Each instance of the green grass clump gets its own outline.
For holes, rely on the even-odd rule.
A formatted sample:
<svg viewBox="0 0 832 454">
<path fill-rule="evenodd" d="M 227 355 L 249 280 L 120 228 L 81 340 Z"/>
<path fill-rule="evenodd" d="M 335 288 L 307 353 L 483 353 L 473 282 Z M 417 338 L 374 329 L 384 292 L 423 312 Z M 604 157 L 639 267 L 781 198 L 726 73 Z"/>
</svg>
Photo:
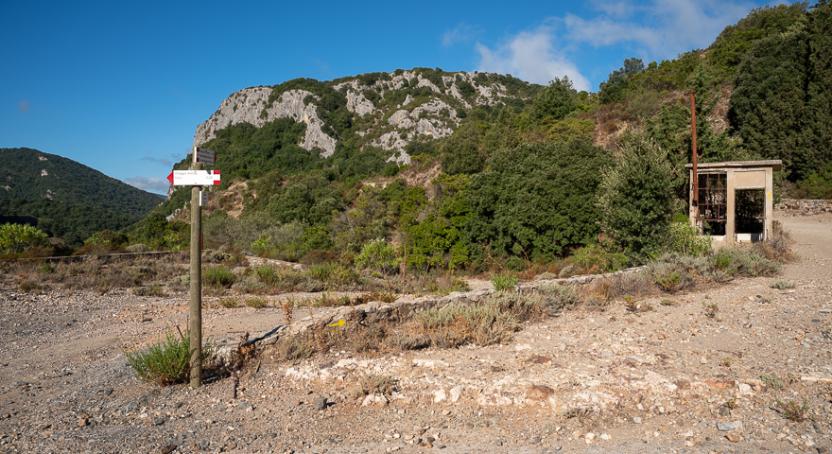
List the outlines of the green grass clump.
<svg viewBox="0 0 832 454">
<path fill-rule="evenodd" d="M 514 290 L 518 283 L 518 279 L 516 276 L 508 274 L 498 274 L 492 278 L 492 282 L 496 291 Z"/>
<path fill-rule="evenodd" d="M 203 280 L 208 286 L 215 287 L 230 288 L 236 280 L 236 277 L 232 271 L 226 266 L 213 266 L 205 269 L 203 275 Z"/>
<path fill-rule="evenodd" d="M 169 333 L 163 342 L 153 345 L 145 350 L 126 353 L 128 363 L 141 380 L 163 386 L 186 382 L 189 377 L 189 350 L 190 344 L 188 334 L 177 337 Z"/>
</svg>

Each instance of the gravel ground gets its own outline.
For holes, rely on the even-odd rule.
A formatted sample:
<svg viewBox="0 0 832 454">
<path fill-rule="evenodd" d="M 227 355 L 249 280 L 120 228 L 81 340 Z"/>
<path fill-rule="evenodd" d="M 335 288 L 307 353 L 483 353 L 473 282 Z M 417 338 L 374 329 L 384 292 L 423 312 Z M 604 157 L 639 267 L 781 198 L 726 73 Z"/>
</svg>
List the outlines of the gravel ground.
<svg viewBox="0 0 832 454">
<path fill-rule="evenodd" d="M 126 364 L 123 351 L 152 342 L 175 325 L 185 326 L 188 305 L 184 296 L 165 298 L 137 297 L 127 293 L 102 295 L 64 291 L 29 295 L 7 286 L 0 291 L 0 452 L 600 452 L 831 452 L 832 423 L 832 215 L 783 218 L 786 229 L 792 233 L 799 260 L 786 266 L 781 277 L 737 280 L 718 288 L 646 301 L 654 310 L 629 314 L 621 303 L 601 313 L 580 309 L 525 327 L 510 344 L 445 350 L 435 349 L 388 355 L 349 355 L 336 352 L 295 363 L 277 362 L 268 349 L 236 379 L 227 377 L 193 391 L 184 386 L 160 388 L 138 382 Z M 264 331 L 283 321 L 279 309 L 209 307 L 204 316 L 208 336 Z M 389 377 L 399 381 L 396 393 L 363 395 L 355 389 L 366 377 Z M 798 423 L 785 418 L 780 407 L 790 401 L 803 408 L 806 419 Z M 783 279 L 795 283 L 795 289 L 776 290 L 770 284 Z M 711 304 L 717 308 L 714 318 L 706 315 Z"/>
</svg>

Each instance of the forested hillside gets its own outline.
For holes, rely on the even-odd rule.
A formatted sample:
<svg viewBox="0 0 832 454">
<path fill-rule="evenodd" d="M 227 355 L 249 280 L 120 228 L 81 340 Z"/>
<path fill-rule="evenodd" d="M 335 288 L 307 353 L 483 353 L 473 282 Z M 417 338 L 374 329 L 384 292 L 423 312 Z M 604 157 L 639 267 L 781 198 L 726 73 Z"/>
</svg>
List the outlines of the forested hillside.
<svg viewBox="0 0 832 454">
<path fill-rule="evenodd" d="M 832 197 L 832 68 L 830 3 L 825 0 L 810 8 L 803 4 L 761 8 L 723 31 L 709 48 L 688 52 L 673 60 L 647 63 L 630 58 L 602 84 L 599 93 L 576 92 L 568 80 L 555 80 L 545 88 L 505 76 L 423 69 L 370 74 L 328 82 L 301 79 L 270 87 L 253 87 L 230 96 L 210 119 L 198 128 L 195 144 L 217 151 L 217 168 L 223 169 L 222 189 L 213 195 L 205 226 L 206 244 L 283 259 L 316 262 L 332 260 L 391 272 L 390 262 L 421 270 L 479 270 L 493 267 L 516 269 L 573 255 L 579 258 L 608 256 L 610 268 L 623 261 L 638 262 L 674 243 L 671 219 L 686 216 L 686 164 L 690 158 L 689 93 L 696 93 L 700 155 L 705 160 L 780 158 L 785 162 L 780 188 L 811 197 Z M 130 233 L 131 241 L 174 248 L 185 243 L 183 212 L 170 223 L 164 218 L 187 203 L 185 191 L 180 191 Z M 624 191 L 635 212 L 622 212 L 615 198 Z"/>
<path fill-rule="evenodd" d="M 0 149 L 0 159 L 4 163 L 0 168 L 0 222 L 21 222 L 35 225 L 53 236 L 59 237 L 69 244 L 78 244 L 97 231 L 106 229 L 117 230 L 122 229 L 139 220 L 163 200 L 160 196 L 146 192 L 128 185 L 81 164 L 63 157 L 27 148 Z"/>
</svg>

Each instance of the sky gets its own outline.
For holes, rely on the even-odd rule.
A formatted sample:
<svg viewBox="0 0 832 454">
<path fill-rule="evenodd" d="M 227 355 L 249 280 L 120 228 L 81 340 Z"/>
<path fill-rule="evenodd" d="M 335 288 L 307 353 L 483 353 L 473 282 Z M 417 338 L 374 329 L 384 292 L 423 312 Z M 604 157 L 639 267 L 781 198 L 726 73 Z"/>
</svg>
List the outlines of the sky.
<svg viewBox="0 0 832 454">
<path fill-rule="evenodd" d="M 722 29 L 764 4 L 758 0 L 593 0 L 586 2 L 481 1 L 357 2 L 333 1 L 254 2 L 250 1 L 74 1 L 0 0 L 0 147 L 28 147 L 68 157 L 135 186 L 162 194 L 168 189 L 165 177 L 173 164 L 188 153 L 196 126 L 209 117 L 229 94 L 245 87 L 276 84 L 299 76 L 325 80 L 368 72 L 433 66 L 452 71 L 483 71 L 509 73 L 531 82 L 546 83 L 556 77 L 568 76 L 576 88 L 593 91 L 628 57 L 640 57 L 646 62 L 673 58 L 683 52 L 708 46 Z"/>
</svg>

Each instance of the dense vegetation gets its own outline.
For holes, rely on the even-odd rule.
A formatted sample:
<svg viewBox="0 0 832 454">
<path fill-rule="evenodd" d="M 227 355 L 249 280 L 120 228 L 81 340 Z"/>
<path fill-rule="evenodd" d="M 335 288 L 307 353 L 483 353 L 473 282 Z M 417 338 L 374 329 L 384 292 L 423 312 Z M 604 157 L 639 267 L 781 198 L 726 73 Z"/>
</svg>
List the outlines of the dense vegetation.
<svg viewBox="0 0 832 454">
<path fill-rule="evenodd" d="M 120 230 L 139 220 L 163 200 L 160 196 L 137 189 L 69 159 L 31 149 L 29 148 L 0 149 L 0 158 L 4 164 L 0 168 L 0 222 L 30 223 L 51 235 L 62 239 L 69 244 L 79 244 L 95 232 L 104 229 Z"/>
<path fill-rule="evenodd" d="M 515 270 L 558 262 L 583 270 L 606 271 L 653 259 L 666 251 L 699 256 L 709 248 L 682 222 L 671 222 L 685 218 L 690 137 L 688 93 L 696 93 L 700 154 L 703 160 L 783 158 L 785 189 L 799 195 L 832 197 L 832 113 L 829 109 L 832 84 L 829 1 L 823 1 L 810 8 L 803 4 L 764 7 L 724 30 L 709 48 L 688 52 L 673 60 L 646 63 L 631 57 L 602 84 L 599 94 L 577 92 L 568 79 L 556 79 L 546 86 L 528 84 L 506 75 L 477 74 L 475 83 L 499 82 L 511 96 L 494 106 L 480 106 L 436 92 L 413 79 L 394 90 L 378 90 L 377 81 L 388 81 L 398 73 L 374 73 L 328 82 L 300 78 L 273 87 L 272 102 L 291 88 L 312 92 L 327 133 L 338 139 L 336 151 L 329 159 L 299 147 L 305 126 L 285 118 L 258 127 L 242 123 L 221 130 L 206 146 L 217 152 L 217 167 L 223 169 L 223 183 L 213 210 L 208 210 L 204 222 L 205 246 L 306 263 L 340 262 L 335 269 L 380 276 L 406 271 Z M 411 107 L 438 97 L 456 110 L 460 121 L 449 138 L 411 143 L 407 148 L 413 163 L 400 167 L 386 160 L 392 153 L 372 147 L 372 140 L 387 130 L 386 117 L 353 115 L 346 107 L 346 96 L 333 86 L 352 79 L 366 86 L 362 94 L 384 113 L 401 107 L 406 99 Z M 189 192 L 177 189 L 171 199 L 121 236 L 108 232 L 90 238 L 85 247 L 118 247 L 139 243 L 150 248 L 183 248 L 188 242 L 186 218 L 174 211 L 187 205 Z M 476 99 L 476 89 L 460 75 L 419 67 L 413 71 L 443 90 L 453 84 L 466 101 Z M 358 134 L 359 126 L 381 124 L 380 129 Z"/>
</svg>

